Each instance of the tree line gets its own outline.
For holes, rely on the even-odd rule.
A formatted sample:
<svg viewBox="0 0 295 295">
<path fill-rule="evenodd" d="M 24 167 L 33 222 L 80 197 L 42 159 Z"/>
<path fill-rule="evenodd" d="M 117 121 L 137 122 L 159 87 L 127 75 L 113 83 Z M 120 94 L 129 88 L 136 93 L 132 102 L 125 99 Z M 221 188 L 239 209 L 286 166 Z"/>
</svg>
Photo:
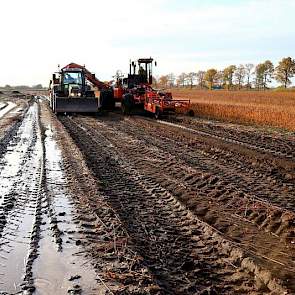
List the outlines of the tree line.
<svg viewBox="0 0 295 295">
<path fill-rule="evenodd" d="M 273 64 L 269 59 L 264 62 L 256 65 L 250 63 L 246 64 L 240 64 L 239 66 L 231 65 L 222 70 L 218 70 L 214 68 L 209 69 L 206 71 L 199 70 L 198 72 L 182 73 L 177 76 L 172 73 L 154 79 L 155 86 L 164 88 L 179 87 L 194 87 L 196 86 L 202 89 L 226 89 L 230 90 L 235 89 L 239 90 L 242 89 L 250 89 L 254 88 L 260 90 L 266 90 L 271 82 L 275 79 L 282 87 L 286 88 L 292 84 L 291 80 L 295 75 L 295 60 L 290 57 L 286 57 L 281 60 L 276 67 Z"/>
<path fill-rule="evenodd" d="M 40 89 L 45 89 L 42 84 L 37 84 L 32 86 L 24 85 L 19 85 L 13 86 L 6 84 L 8 85 L 6 85 L 2 87 L 0 85 L 0 89 L 3 90 L 8 90 L 8 91 L 13 89 L 14 90 L 23 90 Z"/>
</svg>

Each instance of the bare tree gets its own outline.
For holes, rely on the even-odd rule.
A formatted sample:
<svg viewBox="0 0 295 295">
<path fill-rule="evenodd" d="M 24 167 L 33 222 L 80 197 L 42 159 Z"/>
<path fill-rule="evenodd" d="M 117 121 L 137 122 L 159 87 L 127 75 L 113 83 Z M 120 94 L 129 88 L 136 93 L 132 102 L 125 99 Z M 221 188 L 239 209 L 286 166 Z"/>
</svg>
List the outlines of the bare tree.
<svg viewBox="0 0 295 295">
<path fill-rule="evenodd" d="M 190 86 L 190 88 L 192 88 L 196 79 L 196 74 L 195 72 L 191 72 L 187 74 L 187 80 Z"/>
<path fill-rule="evenodd" d="M 167 76 L 168 78 L 168 86 L 171 88 L 175 86 L 175 80 L 176 78 L 174 74 L 173 73 L 169 73 Z"/>
<path fill-rule="evenodd" d="M 158 81 L 159 86 L 163 88 L 168 88 L 168 81 L 169 83 L 168 75 L 164 75 L 160 77 Z"/>
<path fill-rule="evenodd" d="M 217 71 L 214 81 L 214 83 L 218 85 L 218 87 L 222 88 L 225 82 L 224 79 L 224 72 L 222 70 L 218 70 L 220 71 Z"/>
<path fill-rule="evenodd" d="M 246 72 L 244 65 L 242 65 L 240 64 L 237 68 L 234 74 L 235 79 L 237 86 L 238 84 L 238 89 L 241 89 L 241 87 L 243 83 L 245 78 Z"/>
<path fill-rule="evenodd" d="M 200 71 L 202 70 L 198 71 L 196 74 L 196 77 L 198 85 L 201 89 L 204 88 L 205 84 L 205 78 L 204 80 L 206 72 L 204 71 Z"/>
<path fill-rule="evenodd" d="M 253 74 L 253 71 L 254 65 L 250 63 L 246 64 L 245 65 L 245 74 L 247 81 L 247 88 L 251 88 L 251 83 L 250 81 Z"/>
<path fill-rule="evenodd" d="M 186 83 L 187 78 L 187 74 L 186 73 L 182 73 L 178 76 L 177 83 L 178 85 L 184 87 Z"/>
<path fill-rule="evenodd" d="M 158 86 L 158 81 L 157 77 L 153 76 L 152 77 L 152 84 L 156 89 Z"/>
</svg>

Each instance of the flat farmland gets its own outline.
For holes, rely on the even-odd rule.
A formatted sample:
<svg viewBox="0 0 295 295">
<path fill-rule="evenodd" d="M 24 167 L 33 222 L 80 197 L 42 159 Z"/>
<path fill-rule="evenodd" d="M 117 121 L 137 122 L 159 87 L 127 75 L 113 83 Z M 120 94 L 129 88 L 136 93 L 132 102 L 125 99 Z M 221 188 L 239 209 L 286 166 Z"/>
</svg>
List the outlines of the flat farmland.
<svg viewBox="0 0 295 295">
<path fill-rule="evenodd" d="M 47 97 L 29 99 L 3 98 L 1 102 L 0 135 L 0 294 L 71 294 L 162 295 L 249 294 L 254 295 L 295 294 L 295 189 L 295 138 L 293 134 L 245 125 L 180 115 L 176 117 L 159 120 L 146 116 L 123 116 L 120 109 L 94 115 L 70 114 L 55 114 L 51 111 Z"/>
<path fill-rule="evenodd" d="M 295 91 L 235 91 L 215 90 L 211 91 L 207 90 L 185 89 L 172 89 L 173 95 L 176 98 L 189 98 L 193 104 L 192 108 L 193 108 L 197 116 L 220 119 L 237 122 L 259 124 L 287 129 L 293 131 L 295 130 Z"/>
</svg>

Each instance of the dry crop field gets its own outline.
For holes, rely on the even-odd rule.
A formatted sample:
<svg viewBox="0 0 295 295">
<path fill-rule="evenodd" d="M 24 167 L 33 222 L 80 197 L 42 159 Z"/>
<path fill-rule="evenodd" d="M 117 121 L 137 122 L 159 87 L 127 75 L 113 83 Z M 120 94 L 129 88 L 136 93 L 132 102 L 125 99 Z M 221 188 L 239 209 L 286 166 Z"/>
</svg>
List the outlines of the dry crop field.
<svg viewBox="0 0 295 295">
<path fill-rule="evenodd" d="M 174 89 L 172 90 L 174 98 L 189 98 L 193 104 L 193 108 L 196 114 L 200 116 L 212 118 L 223 119 L 231 121 L 251 123 L 261 124 L 271 126 L 288 129 L 294 131 L 295 129 L 295 91 L 235 91 L 215 90 L 211 91 L 191 89 Z"/>
</svg>

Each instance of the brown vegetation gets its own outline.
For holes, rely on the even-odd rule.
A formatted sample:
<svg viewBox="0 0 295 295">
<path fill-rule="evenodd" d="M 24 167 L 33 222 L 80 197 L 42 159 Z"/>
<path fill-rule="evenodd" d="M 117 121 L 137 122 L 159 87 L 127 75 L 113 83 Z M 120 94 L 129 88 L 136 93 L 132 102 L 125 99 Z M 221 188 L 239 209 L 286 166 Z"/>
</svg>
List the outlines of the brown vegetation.
<svg viewBox="0 0 295 295">
<path fill-rule="evenodd" d="M 191 89 L 174 89 L 172 90 L 174 98 L 187 98 L 191 99 L 195 113 L 200 116 L 240 122 L 253 123 L 271 126 L 283 128 L 294 131 L 295 129 L 295 92 L 271 91 L 260 92 L 258 91 L 222 91 L 224 90 L 211 91 Z"/>
</svg>

